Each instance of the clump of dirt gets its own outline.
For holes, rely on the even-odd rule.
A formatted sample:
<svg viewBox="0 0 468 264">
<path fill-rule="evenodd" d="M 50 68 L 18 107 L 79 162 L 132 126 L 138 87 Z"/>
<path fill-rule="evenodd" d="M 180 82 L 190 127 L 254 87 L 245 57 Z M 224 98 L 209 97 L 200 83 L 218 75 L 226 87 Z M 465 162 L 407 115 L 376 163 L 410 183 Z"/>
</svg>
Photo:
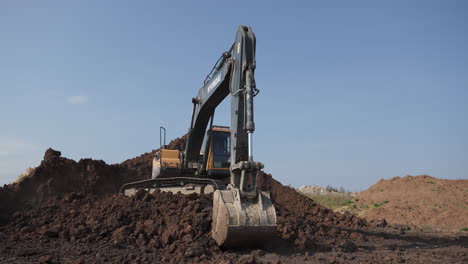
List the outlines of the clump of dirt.
<svg viewBox="0 0 468 264">
<path fill-rule="evenodd" d="M 396 177 L 386 180 L 381 180 L 367 190 L 361 193 L 359 202 L 356 204 L 360 207 L 369 208 L 364 211 L 366 219 L 385 218 L 389 223 L 410 225 L 417 226 L 428 226 L 460 229 L 468 226 L 468 180 L 449 180 L 441 179 L 425 175 L 416 176 Z"/>
</svg>

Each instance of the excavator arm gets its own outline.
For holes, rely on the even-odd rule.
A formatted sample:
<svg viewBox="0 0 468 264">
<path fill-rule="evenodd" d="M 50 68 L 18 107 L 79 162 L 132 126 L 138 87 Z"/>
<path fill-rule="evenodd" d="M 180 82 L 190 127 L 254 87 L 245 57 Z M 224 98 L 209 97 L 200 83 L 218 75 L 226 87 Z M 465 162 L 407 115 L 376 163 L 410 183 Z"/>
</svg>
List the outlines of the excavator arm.
<svg viewBox="0 0 468 264">
<path fill-rule="evenodd" d="M 209 121 L 213 116 L 216 108 L 224 99 L 230 95 L 231 99 L 231 170 L 230 184 L 240 189 L 242 196 L 256 198 L 256 177 L 258 170 L 264 166 L 260 163 L 253 161 L 252 140 L 252 135 L 255 129 L 253 105 L 253 97 L 260 91 L 256 88 L 254 74 L 256 65 L 255 58 L 256 38 L 250 27 L 241 25 L 238 29 L 235 42 L 228 51 L 223 54 L 205 81 L 203 86 L 199 91 L 196 97 L 192 99 L 193 105 L 193 113 L 185 153 L 184 168 L 197 169 L 199 165 L 199 156 L 202 143 Z"/>
<path fill-rule="evenodd" d="M 193 105 L 192 118 L 186 147 L 183 168 L 190 170 L 197 170 L 200 165 L 200 151 L 209 120 L 213 118 L 216 107 L 227 97 L 231 97 L 231 138 L 230 183 L 225 190 L 217 189 L 213 195 L 213 212 L 212 235 L 219 245 L 230 247 L 257 243 L 274 234 L 276 227 L 276 213 L 268 193 L 259 191 L 256 186 L 258 171 L 263 168 L 263 164 L 253 160 L 252 136 L 255 129 L 253 99 L 260 91 L 256 88 L 254 75 L 256 64 L 255 57 L 256 41 L 255 36 L 250 27 L 241 25 L 238 29 L 235 42 L 227 52 L 223 53 L 204 83 L 196 97 L 192 99 Z"/>
</svg>

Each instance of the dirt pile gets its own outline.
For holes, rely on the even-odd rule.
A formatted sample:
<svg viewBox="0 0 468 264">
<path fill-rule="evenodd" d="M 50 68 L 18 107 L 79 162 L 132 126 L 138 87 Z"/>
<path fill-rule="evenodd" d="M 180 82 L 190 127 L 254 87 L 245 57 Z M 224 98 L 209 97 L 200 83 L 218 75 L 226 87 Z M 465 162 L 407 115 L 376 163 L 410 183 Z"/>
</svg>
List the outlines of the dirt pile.
<svg viewBox="0 0 468 264">
<path fill-rule="evenodd" d="M 386 180 L 381 180 L 367 190 L 361 193 L 358 206 L 371 209 L 365 211 L 365 217 L 368 219 L 385 218 L 389 223 L 393 223 L 420 226 L 427 226 L 453 228 L 459 229 L 468 227 L 468 180 L 446 180 L 424 175 L 416 176 L 396 177 Z"/>
<path fill-rule="evenodd" d="M 363 237 L 352 231 L 367 227 L 368 223 L 362 219 L 350 214 L 339 214 L 317 204 L 312 200 L 302 195 L 292 188 L 283 185 L 274 179 L 268 174 L 260 173 L 259 178 L 258 185 L 260 189 L 270 192 L 272 200 L 276 208 L 278 219 L 278 229 L 282 237 L 295 245 L 308 248 L 337 246 L 339 244 L 338 240 L 343 239 L 358 238 L 363 239 Z M 321 245 L 310 242 L 312 241 L 322 241 Z"/>
<path fill-rule="evenodd" d="M 395 249 L 407 250 L 412 247 L 431 247 L 435 244 L 449 246 L 448 252 L 456 252 L 456 256 L 439 249 L 437 256 L 442 262 L 464 260 L 466 255 L 458 254 L 464 250 L 458 246 L 468 242 L 466 237 L 447 239 L 421 239 L 371 232 L 366 221 L 350 214 L 339 214 L 320 206 L 289 187 L 284 186 L 267 174 L 260 173 L 258 181 L 259 188 L 270 192 L 278 217 L 278 237 L 266 242 L 262 249 L 223 250 L 211 239 L 212 195 L 183 195 L 157 192 L 153 194 L 141 191 L 131 198 L 116 193 L 123 182 L 145 179 L 151 174 L 151 160 L 155 151 L 149 152 L 119 164 L 108 165 L 102 161 L 83 159 L 77 162 L 60 156 L 60 152 L 50 149 L 45 152 L 43 163 L 20 182 L 0 188 L 0 214 L 3 218 L 0 228 L 0 262 L 11 263 L 37 262 L 48 263 L 146 263 L 159 262 L 182 263 L 290 263 L 319 262 L 338 263 L 375 263 L 381 259 L 382 254 L 368 254 L 376 250 L 387 250 L 389 246 L 394 251 L 383 254 L 390 260 L 411 262 L 417 251 L 404 258 Z M 170 143 L 169 148 L 183 150 L 186 138 L 181 138 Z"/>
<path fill-rule="evenodd" d="M 216 246 L 210 235 L 212 204 L 212 195 L 181 195 L 157 192 L 152 194 L 142 191 L 131 197 L 115 194 L 106 194 L 100 195 L 77 192 L 51 196 L 31 206 L 15 212 L 10 222 L 6 225 L 0 226 L 0 263 L 160 263 L 314 263 L 318 262 L 335 263 L 378 263 L 384 258 L 391 263 L 413 263 L 412 259 L 418 261 L 436 260 L 442 263 L 467 260 L 463 246 L 468 243 L 467 237 L 444 238 L 428 238 L 402 237 L 396 234 L 378 232 L 374 234 L 366 228 L 367 222 L 353 216 L 336 214 L 317 205 L 296 192 L 291 188 L 283 186 L 268 175 L 261 174 L 261 187 L 271 190 L 278 216 L 278 237 L 270 241 L 265 241 L 265 247 L 258 249 L 224 250 Z M 421 254 L 421 248 L 434 249 L 426 254 Z"/>
<path fill-rule="evenodd" d="M 77 162 L 73 160 L 62 157 L 60 152 L 52 149 L 48 149 L 41 164 L 19 182 L 0 188 L 0 213 L 4 221 L 17 209 L 27 204 L 41 201 L 52 195 L 59 195 L 71 192 L 85 192 L 98 194 L 113 193 L 117 192 L 123 183 L 130 180 L 136 180 L 139 176 L 138 172 L 129 168 L 116 165 L 107 165 L 103 160 L 82 159 Z"/>
<path fill-rule="evenodd" d="M 203 255 L 214 254 L 220 250 L 210 238 L 211 212 L 212 204 L 211 197 L 195 195 L 174 195 L 170 193 L 158 193 L 150 194 L 141 190 L 136 196 L 130 198 L 122 195 L 108 195 L 100 196 L 82 193 L 70 193 L 62 197 L 51 197 L 30 210 L 24 210 L 16 212 L 11 222 L 3 231 L 11 234 L 13 239 L 38 240 L 43 244 L 58 242 L 68 246 L 63 247 L 61 254 L 54 255 L 54 260 L 69 262 L 79 258 L 81 254 L 73 253 L 77 246 L 85 244 L 95 248 L 108 247 L 113 253 L 120 252 L 115 255 L 104 252 L 93 261 L 123 263 L 127 261 L 153 261 L 167 262 L 171 259 L 181 261 L 185 258 L 194 258 L 195 263 Z M 22 246 L 26 252 L 37 250 L 36 245 L 26 243 Z M 9 254 L 8 250 L 3 254 Z"/>
<path fill-rule="evenodd" d="M 178 262 L 191 260 L 197 262 L 209 259 L 223 260 L 224 254 L 210 237 L 212 205 L 212 195 L 176 195 L 158 192 L 151 194 L 141 190 L 135 197 L 126 197 L 122 195 L 110 195 L 100 196 L 83 193 L 69 193 L 62 197 L 55 196 L 48 198 L 29 210 L 18 211 L 4 231 L 10 234 L 14 239 L 39 239 L 42 245 L 56 240 L 61 243 L 90 244 L 98 248 L 103 247 L 110 248 L 114 251 L 128 251 L 137 250 L 139 254 L 119 254 L 115 256 L 104 254 L 99 261 L 105 262 L 109 261 L 122 263 L 126 261 L 163 261 L 174 260 Z M 301 203 L 301 197 L 291 190 L 290 195 L 281 196 L 276 194 L 280 237 L 275 243 L 284 247 L 329 250 L 333 247 L 343 247 L 355 251 L 357 247 L 350 238 L 365 239 L 363 235 L 342 230 L 337 225 L 354 227 L 365 226 L 365 222 L 349 215 L 344 217 L 317 206 L 313 202 Z M 272 192 L 281 186 L 268 175 L 263 175 L 266 180 L 272 183 Z M 72 254 L 73 246 L 63 249 L 66 256 L 80 257 Z M 300 206 L 312 206 L 317 208 L 307 210 L 298 214 Z M 296 208 L 288 208 L 284 206 L 293 201 L 299 202 Z M 36 245 L 24 244 L 24 250 L 34 250 Z M 62 261 L 71 261 L 59 256 L 53 258 Z M 14 253 L 7 250 L 5 254 Z"/>
<path fill-rule="evenodd" d="M 82 192 L 95 194 L 99 195 L 117 193 L 124 183 L 146 179 L 151 175 L 152 159 L 156 150 L 141 155 L 132 159 L 127 160 L 119 164 L 108 165 L 103 160 L 82 159 L 77 162 L 61 156 L 61 152 L 49 148 L 45 153 L 43 160 L 39 166 L 32 170 L 28 176 L 24 177 L 21 181 L 8 185 L 4 185 L 0 190 L 0 224 L 7 222 L 13 212 L 25 205 L 38 202 L 54 195 L 60 195 L 72 192 Z M 168 148 L 173 149 L 180 149 L 185 146 L 186 136 L 173 140 L 168 144 Z"/>
</svg>

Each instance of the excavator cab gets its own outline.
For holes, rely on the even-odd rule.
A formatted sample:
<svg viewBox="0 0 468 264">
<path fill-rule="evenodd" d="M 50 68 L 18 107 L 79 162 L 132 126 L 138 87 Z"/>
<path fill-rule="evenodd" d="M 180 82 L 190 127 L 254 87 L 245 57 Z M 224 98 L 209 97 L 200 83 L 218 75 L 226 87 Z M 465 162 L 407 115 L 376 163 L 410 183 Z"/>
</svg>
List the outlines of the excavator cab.
<svg viewBox="0 0 468 264">
<path fill-rule="evenodd" d="M 229 127 L 219 126 L 213 126 L 207 130 L 202 146 L 201 161 L 202 163 L 200 167 L 201 174 L 204 174 L 211 178 L 219 178 L 217 179 L 229 178 L 230 172 L 231 144 L 230 140 L 231 138 L 231 132 Z"/>
</svg>

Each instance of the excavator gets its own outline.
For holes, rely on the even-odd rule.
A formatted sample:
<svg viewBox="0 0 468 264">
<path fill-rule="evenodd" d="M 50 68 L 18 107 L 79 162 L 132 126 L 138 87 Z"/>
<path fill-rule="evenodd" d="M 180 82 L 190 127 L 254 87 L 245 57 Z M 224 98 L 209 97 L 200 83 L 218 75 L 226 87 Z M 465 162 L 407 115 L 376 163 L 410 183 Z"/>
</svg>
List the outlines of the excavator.
<svg viewBox="0 0 468 264">
<path fill-rule="evenodd" d="M 256 64 L 255 56 L 256 46 L 256 39 L 251 27 L 240 25 L 234 42 L 228 51 L 223 53 L 205 79 L 202 87 L 192 100 L 193 106 L 192 116 L 187 139 L 185 151 L 165 149 L 165 128 L 161 127 L 160 134 L 160 148 L 154 157 L 151 179 L 124 184 L 121 188 L 121 192 L 127 195 L 133 195 L 138 189 L 169 191 L 175 193 L 213 193 L 212 236 L 219 246 L 227 248 L 260 244 L 276 233 L 276 212 L 269 193 L 257 189 L 258 172 L 265 166 L 261 163 L 253 160 L 253 134 L 255 130 L 254 115 L 254 97 L 260 92 L 256 87 L 254 75 Z M 231 127 L 213 126 L 215 108 L 228 96 L 231 101 Z"/>
</svg>

